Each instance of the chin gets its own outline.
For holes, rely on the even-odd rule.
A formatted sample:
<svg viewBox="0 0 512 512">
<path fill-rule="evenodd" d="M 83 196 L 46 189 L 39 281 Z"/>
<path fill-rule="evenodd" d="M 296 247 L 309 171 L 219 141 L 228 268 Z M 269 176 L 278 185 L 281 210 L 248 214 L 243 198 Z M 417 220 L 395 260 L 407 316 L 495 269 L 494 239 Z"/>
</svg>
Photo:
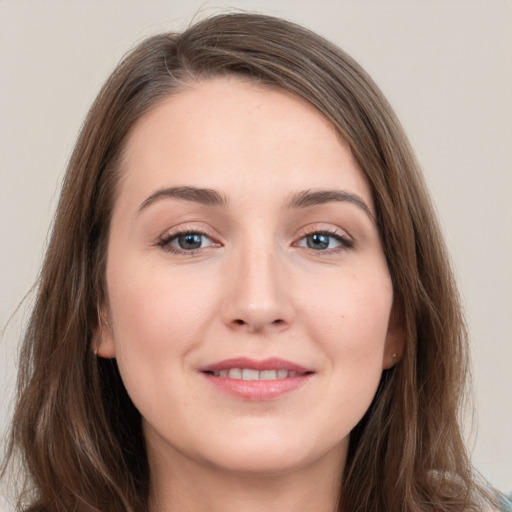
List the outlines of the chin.
<svg viewBox="0 0 512 512">
<path fill-rule="evenodd" d="M 334 446 L 320 446 L 311 442 L 310 435 L 303 439 L 294 438 L 289 435 L 282 437 L 269 434 L 263 439 L 256 439 L 252 436 L 247 436 L 245 442 L 234 442 L 226 446 L 222 446 L 208 457 L 211 464 L 224 471 L 240 474 L 244 474 L 256 476 L 270 476 L 285 475 L 313 465 L 332 455 L 344 460 L 345 448 L 345 442 Z"/>
<path fill-rule="evenodd" d="M 224 472 L 255 477 L 269 477 L 280 476 L 294 473 L 298 470 L 309 465 L 309 461 L 300 458 L 296 456 L 284 457 L 275 456 L 261 457 L 253 457 L 252 455 L 244 456 L 235 456 L 223 459 L 220 463 L 216 460 L 215 467 Z"/>
</svg>

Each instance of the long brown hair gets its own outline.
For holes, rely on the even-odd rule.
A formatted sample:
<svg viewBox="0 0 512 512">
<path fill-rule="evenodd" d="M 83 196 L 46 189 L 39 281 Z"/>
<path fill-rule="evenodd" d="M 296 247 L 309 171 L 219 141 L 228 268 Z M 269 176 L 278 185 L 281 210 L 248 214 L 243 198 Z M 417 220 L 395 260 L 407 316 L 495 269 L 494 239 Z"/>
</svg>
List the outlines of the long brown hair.
<svg viewBox="0 0 512 512">
<path fill-rule="evenodd" d="M 21 351 L 18 395 L 8 456 L 20 455 L 31 491 L 22 510 L 56 512 L 80 511 L 143 512 L 147 506 L 149 472 L 139 413 L 128 398 L 114 361 L 97 358 L 91 348 L 101 306 L 105 298 L 104 275 L 109 226 L 124 145 L 133 123 L 170 94 L 176 93 L 189 82 L 221 75 L 232 74 L 287 91 L 311 103 L 330 120 L 349 145 L 373 191 L 379 229 L 393 283 L 397 314 L 403 323 L 407 341 L 402 360 L 393 368 L 384 372 L 372 406 L 351 434 L 339 509 L 347 512 L 450 511 L 476 510 L 481 499 L 492 499 L 474 480 L 461 435 L 459 416 L 468 370 L 466 334 L 457 291 L 433 208 L 411 149 L 393 111 L 370 77 L 343 51 L 304 28 L 276 18 L 251 14 L 223 14 L 201 21 L 180 34 L 164 34 L 147 39 L 120 63 L 97 97 L 82 128 L 66 174 L 49 246 L 40 276 L 37 298 Z"/>
</svg>

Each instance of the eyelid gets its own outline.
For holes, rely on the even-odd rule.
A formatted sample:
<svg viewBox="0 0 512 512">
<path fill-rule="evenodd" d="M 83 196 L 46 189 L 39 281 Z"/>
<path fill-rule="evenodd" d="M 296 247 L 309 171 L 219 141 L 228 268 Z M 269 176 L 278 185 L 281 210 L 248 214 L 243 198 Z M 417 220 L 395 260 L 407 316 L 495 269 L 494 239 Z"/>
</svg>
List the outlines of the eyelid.
<svg viewBox="0 0 512 512">
<path fill-rule="evenodd" d="M 182 255 L 192 255 L 203 250 L 208 249 L 211 247 L 221 247 L 222 245 L 215 236 L 214 236 L 207 230 L 191 225 L 168 229 L 156 239 L 155 245 L 167 252 Z M 171 242 L 180 237 L 189 234 L 197 234 L 205 237 L 211 241 L 211 244 L 207 246 L 194 249 L 187 250 L 172 246 Z"/>
<path fill-rule="evenodd" d="M 319 224 L 316 224 L 311 226 L 307 226 L 299 231 L 298 235 L 292 245 L 299 247 L 298 243 L 307 237 L 316 234 L 323 234 L 333 238 L 340 242 L 340 246 L 333 248 L 329 248 L 322 250 L 318 250 L 307 248 L 307 249 L 319 254 L 326 254 L 348 250 L 354 247 L 354 240 L 345 230 L 332 226 L 327 226 Z"/>
<path fill-rule="evenodd" d="M 204 229 L 192 224 L 193 225 L 181 225 L 177 227 L 167 229 L 163 234 L 159 235 L 154 245 L 159 247 L 164 251 L 181 255 L 192 255 L 210 248 L 222 247 L 223 243 L 219 241 L 219 237 L 215 236 L 209 229 Z M 299 230 L 294 238 L 291 246 L 299 247 L 318 254 L 327 254 L 350 250 L 354 245 L 354 240 L 346 231 L 338 227 L 319 223 L 315 223 L 304 227 Z M 207 246 L 200 247 L 196 249 L 182 249 L 171 245 L 171 242 L 186 234 L 197 234 L 206 237 L 211 243 Z M 339 246 L 323 249 L 314 249 L 309 247 L 305 247 L 300 244 L 305 238 L 314 234 L 322 234 L 335 239 L 339 242 Z"/>
</svg>

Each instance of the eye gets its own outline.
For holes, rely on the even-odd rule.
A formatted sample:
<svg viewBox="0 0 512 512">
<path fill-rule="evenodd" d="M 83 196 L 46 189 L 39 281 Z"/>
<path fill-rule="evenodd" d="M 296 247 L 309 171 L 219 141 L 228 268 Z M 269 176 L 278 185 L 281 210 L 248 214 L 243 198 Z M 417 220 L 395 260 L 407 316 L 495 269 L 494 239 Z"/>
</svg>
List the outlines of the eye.
<svg viewBox="0 0 512 512">
<path fill-rule="evenodd" d="M 340 249 L 347 249 L 352 247 L 353 245 L 352 241 L 342 234 L 323 231 L 319 231 L 308 234 L 300 239 L 296 244 L 299 247 L 303 247 L 317 251 L 326 251 Z"/>
<path fill-rule="evenodd" d="M 189 231 L 185 232 L 173 233 L 164 236 L 157 244 L 165 250 L 178 253 L 189 252 L 189 253 L 208 247 L 215 245 L 215 244 L 210 237 L 203 233 L 194 231 Z"/>
</svg>

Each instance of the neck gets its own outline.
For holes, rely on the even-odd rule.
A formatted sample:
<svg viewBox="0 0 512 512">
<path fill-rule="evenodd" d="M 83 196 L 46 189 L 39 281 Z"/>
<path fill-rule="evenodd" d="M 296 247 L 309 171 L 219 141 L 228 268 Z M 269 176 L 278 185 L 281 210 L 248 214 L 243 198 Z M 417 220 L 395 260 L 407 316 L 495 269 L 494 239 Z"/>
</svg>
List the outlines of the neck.
<svg viewBox="0 0 512 512">
<path fill-rule="evenodd" d="M 345 448 L 334 450 L 323 459 L 295 468 L 279 472 L 262 473 L 233 471 L 193 460 L 177 452 L 168 457 L 159 454 L 155 457 L 148 451 L 151 472 L 150 505 L 150 512 L 251 512 L 288 512 L 300 510 L 311 512 L 336 512 L 338 503 L 345 457 Z"/>
</svg>

